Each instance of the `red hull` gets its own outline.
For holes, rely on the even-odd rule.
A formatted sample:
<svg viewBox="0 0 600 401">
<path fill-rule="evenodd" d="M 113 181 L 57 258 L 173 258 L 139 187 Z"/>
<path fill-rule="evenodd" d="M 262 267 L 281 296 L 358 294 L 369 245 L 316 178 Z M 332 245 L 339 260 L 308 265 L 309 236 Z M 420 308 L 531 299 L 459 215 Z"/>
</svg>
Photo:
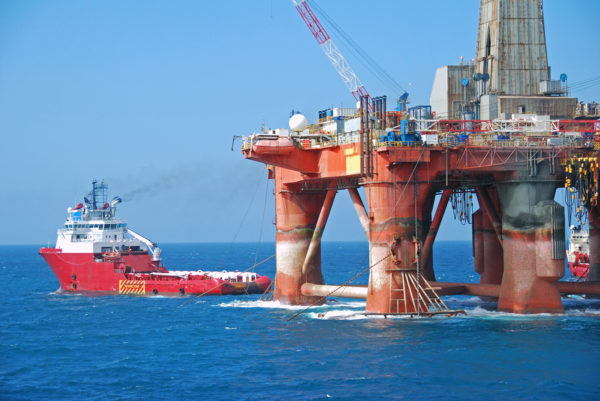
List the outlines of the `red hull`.
<svg viewBox="0 0 600 401">
<path fill-rule="evenodd" d="M 140 295 L 159 295 L 208 294 L 219 295 L 232 294 L 237 290 L 232 284 L 221 280 L 191 274 L 186 277 L 151 275 L 150 272 L 166 272 L 165 268 L 156 266 L 147 252 L 132 254 L 122 254 L 118 260 L 107 261 L 103 260 L 97 261 L 93 254 L 72 253 L 63 253 L 60 249 L 50 248 L 42 248 L 39 252 L 51 268 L 59 281 L 61 289 L 68 292 L 95 292 Z"/>
<path fill-rule="evenodd" d="M 569 262 L 568 265 L 571 275 L 571 276 L 576 277 L 583 277 L 581 278 L 587 279 L 589 268 L 589 263 L 571 262 Z"/>
<path fill-rule="evenodd" d="M 258 276 L 255 281 L 249 282 L 243 282 L 231 283 L 234 288 L 233 294 L 261 294 L 265 292 L 268 288 L 271 282 L 268 276 Z"/>
</svg>

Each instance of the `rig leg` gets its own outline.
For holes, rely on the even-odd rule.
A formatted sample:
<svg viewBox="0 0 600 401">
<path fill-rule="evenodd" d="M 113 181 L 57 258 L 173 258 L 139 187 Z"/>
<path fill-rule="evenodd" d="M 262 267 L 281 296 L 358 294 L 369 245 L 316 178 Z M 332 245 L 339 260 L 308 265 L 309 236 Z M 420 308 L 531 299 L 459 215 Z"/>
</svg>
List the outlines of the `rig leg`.
<svg viewBox="0 0 600 401">
<path fill-rule="evenodd" d="M 434 203 L 430 184 L 415 182 L 380 182 L 368 184 L 366 190 L 369 208 L 370 226 L 370 274 L 366 309 L 366 313 L 399 313 L 424 312 L 428 311 L 428 306 L 424 299 L 410 288 L 411 283 L 421 280 L 417 275 L 418 250 L 431 220 L 431 210 Z M 396 177 L 410 177 L 413 165 L 396 166 L 398 170 L 392 173 Z"/>
<path fill-rule="evenodd" d="M 559 291 L 555 283 L 564 275 L 564 208 L 554 201 L 555 183 L 516 181 L 518 182 L 498 183 L 497 187 L 502 210 L 502 226 L 504 269 L 499 298 L 498 310 L 520 313 L 561 313 L 563 309 Z"/>
<path fill-rule="evenodd" d="M 305 277 L 314 265 L 313 261 L 315 257 L 320 256 L 321 242 L 322 235 L 331 210 L 336 193 L 336 190 L 329 190 L 326 195 L 323 205 L 321 209 L 315 229 L 302 267 L 302 273 Z"/>
<path fill-rule="evenodd" d="M 369 233 L 369 218 L 359 193 L 356 188 L 348 188 L 348 191 L 360 222 L 365 234 L 368 239 Z"/>
<path fill-rule="evenodd" d="M 435 281 L 435 276 L 433 267 L 432 248 L 444 214 L 452 191 L 449 189 L 445 189 L 442 194 L 432 223 L 428 231 L 421 254 L 421 260 L 424 267 L 424 277 L 429 281 Z"/>
<path fill-rule="evenodd" d="M 310 192 L 296 192 L 282 185 L 281 175 L 286 174 L 283 169 L 275 168 L 276 235 L 276 262 L 277 268 L 273 299 L 285 304 L 296 305 L 312 304 L 320 298 L 301 295 L 301 285 L 307 282 L 317 284 L 323 284 L 323 278 L 321 268 L 321 247 L 320 238 L 311 245 L 321 210 L 328 191 Z M 312 248 L 309 257 L 306 257 L 310 246 Z"/>
<path fill-rule="evenodd" d="M 475 271 L 480 274 L 480 284 L 501 284 L 504 268 L 502 243 L 499 241 L 502 237 L 501 230 L 501 224 L 497 211 L 499 208 L 497 202 L 493 202 L 484 189 L 477 188 L 479 204 L 483 206 L 473 214 L 473 229 L 474 263 Z"/>
</svg>

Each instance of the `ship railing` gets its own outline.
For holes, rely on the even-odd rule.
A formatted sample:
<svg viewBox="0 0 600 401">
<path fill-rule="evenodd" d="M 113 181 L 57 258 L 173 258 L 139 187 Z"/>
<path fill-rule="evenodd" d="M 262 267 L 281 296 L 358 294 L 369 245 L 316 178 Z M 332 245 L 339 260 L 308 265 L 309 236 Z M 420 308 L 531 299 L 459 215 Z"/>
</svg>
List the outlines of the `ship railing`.
<svg viewBox="0 0 600 401">
<path fill-rule="evenodd" d="M 257 133 L 253 133 L 248 136 L 243 136 L 241 137 L 242 143 L 242 150 L 250 150 L 256 141 L 263 139 L 278 139 L 281 135 L 273 134 Z"/>
</svg>

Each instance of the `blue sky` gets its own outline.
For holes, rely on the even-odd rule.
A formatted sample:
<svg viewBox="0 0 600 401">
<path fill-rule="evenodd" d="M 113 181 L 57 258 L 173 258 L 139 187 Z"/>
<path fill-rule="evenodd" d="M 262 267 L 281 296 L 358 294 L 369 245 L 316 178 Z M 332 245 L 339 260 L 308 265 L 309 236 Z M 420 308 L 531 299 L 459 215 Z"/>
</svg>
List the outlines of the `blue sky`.
<svg viewBox="0 0 600 401">
<path fill-rule="evenodd" d="M 0 193 L 0 244 L 39 243 L 53 242 L 69 206 L 76 204 L 88 190 L 92 178 L 106 179 L 113 195 L 122 195 L 139 190 L 134 198 L 120 206 L 119 215 L 127 219 L 132 227 L 159 242 L 257 241 L 262 229 L 262 240 L 274 240 L 272 182 L 268 188 L 264 165 L 242 159 L 238 146 L 230 152 L 232 136 L 258 131 L 262 123 L 273 128 L 286 126 L 291 109 L 300 110 L 313 122 L 318 110 L 332 106 L 351 106 L 354 101 L 288 0 L 210 2 L 188 1 L 56 1 L 0 0 Z M 412 104 L 427 104 L 436 67 L 459 62 L 459 56 L 474 57 L 479 1 L 333 1 L 319 0 L 319 4 L 355 41 L 411 94 Z M 599 76 L 600 3 L 594 0 L 570 2 L 547 0 L 544 5 L 549 62 L 555 79 L 564 71 L 572 82 Z M 325 240 L 365 240 L 347 194 L 339 192 L 325 235 Z M 337 39 L 339 44 L 371 95 L 392 94 Z M 470 238 L 471 229 L 454 222 L 449 210 L 438 239 Z M 600 100 L 598 86 L 573 94 L 585 100 Z"/>
</svg>

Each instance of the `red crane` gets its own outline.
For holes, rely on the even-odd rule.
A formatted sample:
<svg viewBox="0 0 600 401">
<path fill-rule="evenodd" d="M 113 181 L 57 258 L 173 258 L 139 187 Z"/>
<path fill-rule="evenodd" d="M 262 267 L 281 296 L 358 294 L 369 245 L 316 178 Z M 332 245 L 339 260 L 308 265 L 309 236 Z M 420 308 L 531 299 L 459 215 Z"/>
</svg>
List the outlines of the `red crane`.
<svg viewBox="0 0 600 401">
<path fill-rule="evenodd" d="M 295 7 L 324 52 L 356 100 L 360 101 L 363 96 L 367 96 L 369 107 L 371 107 L 370 95 L 335 44 L 310 7 L 306 0 L 296 1 L 298 0 L 292 0 Z"/>
</svg>

